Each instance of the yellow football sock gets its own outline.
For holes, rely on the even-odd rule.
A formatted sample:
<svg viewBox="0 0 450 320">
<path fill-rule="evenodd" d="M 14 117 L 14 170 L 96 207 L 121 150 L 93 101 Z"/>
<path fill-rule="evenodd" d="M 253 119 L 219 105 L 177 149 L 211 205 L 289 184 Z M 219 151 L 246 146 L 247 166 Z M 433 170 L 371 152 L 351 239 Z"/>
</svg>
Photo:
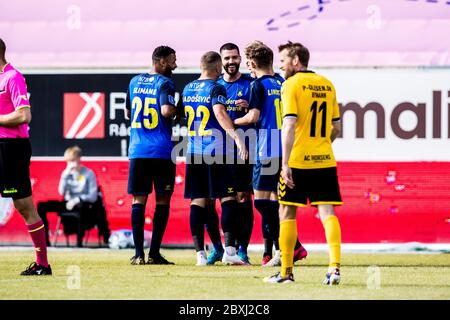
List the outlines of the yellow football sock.
<svg viewBox="0 0 450 320">
<path fill-rule="evenodd" d="M 295 218 L 290 220 L 284 220 L 280 222 L 279 244 L 281 252 L 281 276 L 285 277 L 293 272 L 293 263 L 294 249 L 297 238 L 297 227 Z"/>
<path fill-rule="evenodd" d="M 333 215 L 328 217 L 322 221 L 323 226 L 325 230 L 326 239 L 329 247 L 329 266 L 335 268 L 339 268 L 341 260 L 340 261 L 341 241 L 341 231 L 339 221 L 337 217 Z"/>
</svg>

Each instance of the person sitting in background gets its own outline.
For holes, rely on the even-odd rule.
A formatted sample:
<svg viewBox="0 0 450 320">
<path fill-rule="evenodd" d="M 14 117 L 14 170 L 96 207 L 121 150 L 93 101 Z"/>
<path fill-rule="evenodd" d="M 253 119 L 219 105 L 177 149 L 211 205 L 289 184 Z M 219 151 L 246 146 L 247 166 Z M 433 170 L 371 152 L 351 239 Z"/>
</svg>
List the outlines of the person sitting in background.
<svg viewBox="0 0 450 320">
<path fill-rule="evenodd" d="M 48 227 L 47 212 L 56 212 L 59 214 L 62 212 L 80 212 L 80 222 L 82 227 L 90 224 L 98 224 L 99 233 L 103 236 L 104 243 L 107 243 L 110 233 L 106 217 L 106 213 L 102 206 L 95 206 L 99 199 L 99 191 L 96 177 L 93 171 L 81 164 L 82 151 L 77 145 L 66 149 L 64 155 L 67 165 L 61 175 L 58 188 L 58 192 L 63 197 L 63 201 L 56 201 L 52 200 L 38 203 L 38 212 L 45 224 L 47 239 L 47 244 L 50 245 L 48 234 Z M 82 240 L 84 236 L 84 227 L 78 232 L 77 243 L 78 247 L 82 247 Z"/>
</svg>

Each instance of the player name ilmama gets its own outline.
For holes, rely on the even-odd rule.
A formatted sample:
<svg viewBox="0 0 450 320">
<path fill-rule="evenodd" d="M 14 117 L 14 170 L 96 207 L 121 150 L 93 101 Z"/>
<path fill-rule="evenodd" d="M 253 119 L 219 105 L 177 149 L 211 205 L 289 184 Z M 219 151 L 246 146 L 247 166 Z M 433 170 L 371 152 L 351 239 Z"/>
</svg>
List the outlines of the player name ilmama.
<svg viewBox="0 0 450 320">
<path fill-rule="evenodd" d="M 214 309 L 214 307 L 199 307 L 189 306 L 189 304 L 185 304 L 187 305 L 185 306 L 180 307 L 179 314 L 182 315 L 205 315 L 209 318 L 211 315 Z"/>
<path fill-rule="evenodd" d="M 133 93 L 136 94 L 145 94 L 156 95 L 157 91 L 157 89 L 153 88 L 148 88 L 136 87 L 133 89 Z"/>
</svg>

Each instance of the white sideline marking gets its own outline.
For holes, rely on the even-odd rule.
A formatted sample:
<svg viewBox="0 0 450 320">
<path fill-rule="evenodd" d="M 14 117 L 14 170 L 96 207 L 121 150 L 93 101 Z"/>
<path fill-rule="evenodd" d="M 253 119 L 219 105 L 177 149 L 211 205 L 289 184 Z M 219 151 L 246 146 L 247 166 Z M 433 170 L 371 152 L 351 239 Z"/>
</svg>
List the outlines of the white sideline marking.
<svg viewBox="0 0 450 320">
<path fill-rule="evenodd" d="M 411 242 L 407 243 L 354 243 L 342 244 L 341 248 L 342 252 L 353 253 L 409 253 L 425 254 L 436 253 L 450 253 L 450 243 L 428 243 Z M 78 248 L 56 247 L 49 247 L 47 251 L 66 252 L 89 252 L 93 251 L 98 252 L 113 252 L 118 250 L 106 248 Z M 311 252 L 327 252 L 328 248 L 328 244 L 303 244 L 306 249 Z M 34 251 L 34 247 L 30 246 L 0 246 L 0 251 Z M 254 252 L 262 252 L 264 248 L 263 244 L 250 244 L 247 251 Z M 172 250 L 174 249 L 162 248 L 166 250 Z M 124 249 L 128 251 L 132 249 Z M 187 251 L 191 249 L 183 249 Z"/>
</svg>

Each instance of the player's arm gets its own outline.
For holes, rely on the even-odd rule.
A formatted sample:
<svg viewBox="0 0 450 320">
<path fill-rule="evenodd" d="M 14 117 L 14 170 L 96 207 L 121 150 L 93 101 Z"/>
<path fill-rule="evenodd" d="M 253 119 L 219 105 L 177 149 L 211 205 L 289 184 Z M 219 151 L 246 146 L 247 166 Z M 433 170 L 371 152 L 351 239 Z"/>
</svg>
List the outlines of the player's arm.
<svg viewBox="0 0 450 320">
<path fill-rule="evenodd" d="M 296 91 L 297 89 L 293 83 L 287 81 L 283 84 L 282 91 L 282 95 L 281 97 L 283 102 L 282 107 L 283 121 L 281 133 L 282 143 L 282 170 L 281 175 L 284 181 L 289 188 L 293 188 L 295 185 L 292 178 L 292 171 L 289 165 L 289 160 L 292 150 L 295 138 L 295 128 L 298 115 L 298 111 L 296 95 Z"/>
<path fill-rule="evenodd" d="M 126 114 L 125 116 L 126 120 L 130 120 L 131 118 L 131 100 L 130 95 L 129 88 L 128 86 L 127 92 L 125 104 L 126 110 Z"/>
<path fill-rule="evenodd" d="M 264 95 L 264 89 L 259 82 L 252 82 L 250 86 L 250 92 L 248 105 L 249 111 L 244 117 L 238 118 L 234 120 L 234 124 L 239 126 L 252 124 L 258 122 L 260 115 L 260 110 L 262 102 Z"/>
<path fill-rule="evenodd" d="M 226 90 L 222 86 L 218 86 L 213 89 L 211 96 L 211 100 L 213 105 L 213 111 L 217 120 L 219 124 L 232 139 L 234 140 L 239 151 L 239 156 L 243 159 L 247 159 L 248 153 L 244 143 L 240 137 L 236 132 L 234 128 L 233 122 L 226 111 L 226 106 L 225 108 L 226 100 Z"/>
<path fill-rule="evenodd" d="M 235 131 L 233 123 L 231 119 L 226 111 L 225 105 L 221 104 L 214 104 L 213 109 L 214 113 L 220 125 L 225 131 L 235 142 L 239 151 L 239 156 L 243 159 L 247 159 L 248 155 L 246 148 L 244 143 L 240 137 Z"/>
<path fill-rule="evenodd" d="M 160 98 L 161 112 L 162 116 L 168 118 L 172 118 L 177 112 L 175 100 L 174 98 L 175 94 L 175 90 L 173 82 L 167 81 L 162 85 L 160 92 Z"/>
<path fill-rule="evenodd" d="M 32 118 L 30 108 L 29 106 L 25 107 L 20 107 L 14 111 L 8 114 L 2 115 L 0 115 L 0 126 L 7 127 L 15 127 L 22 124 L 26 123 L 29 124 Z"/>
<path fill-rule="evenodd" d="M 292 178 L 291 171 L 289 167 L 289 160 L 293 145 L 295 137 L 295 126 L 298 119 L 294 116 L 288 116 L 283 119 L 282 130 L 282 166 L 283 178 L 285 182 L 288 187 L 293 188 L 294 184 Z"/>
<path fill-rule="evenodd" d="M 342 128 L 340 118 L 340 114 L 339 105 L 338 105 L 336 96 L 334 97 L 333 106 L 332 125 L 331 135 L 330 138 L 332 143 L 341 132 Z M 333 92 L 335 92 L 334 85 L 333 87 Z"/>
<path fill-rule="evenodd" d="M 11 101 L 15 109 L 14 111 L 8 114 L 0 115 L 0 126 L 7 127 L 15 127 L 22 124 L 29 123 L 32 118 L 31 114 L 30 105 L 27 95 L 27 88 L 25 80 L 22 75 L 18 74 L 14 75 L 7 84 L 7 88 L 10 94 Z"/>
<path fill-rule="evenodd" d="M 239 126 L 252 124 L 257 122 L 259 120 L 260 114 L 260 110 L 259 110 L 255 108 L 254 109 L 250 109 L 246 115 L 244 117 L 238 118 L 234 120 L 234 124 Z"/>
<path fill-rule="evenodd" d="M 342 128 L 341 121 L 339 120 L 333 120 L 332 125 L 331 137 L 330 138 L 332 142 L 336 139 L 336 138 L 341 132 Z"/>
</svg>

